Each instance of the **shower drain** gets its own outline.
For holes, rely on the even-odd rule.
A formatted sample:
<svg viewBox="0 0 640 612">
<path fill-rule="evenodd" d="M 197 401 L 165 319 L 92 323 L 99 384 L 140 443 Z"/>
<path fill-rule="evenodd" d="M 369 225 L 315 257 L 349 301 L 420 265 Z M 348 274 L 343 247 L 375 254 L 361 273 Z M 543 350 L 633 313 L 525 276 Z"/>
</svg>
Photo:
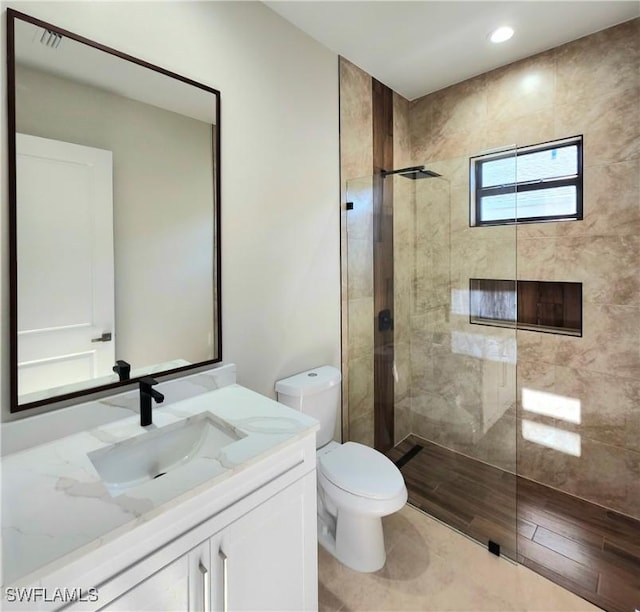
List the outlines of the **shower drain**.
<svg viewBox="0 0 640 612">
<path fill-rule="evenodd" d="M 397 460 L 394 462 L 397 468 L 401 468 L 412 459 L 421 451 L 423 450 L 423 446 L 419 445 L 414 445 L 413 447 Z"/>
</svg>

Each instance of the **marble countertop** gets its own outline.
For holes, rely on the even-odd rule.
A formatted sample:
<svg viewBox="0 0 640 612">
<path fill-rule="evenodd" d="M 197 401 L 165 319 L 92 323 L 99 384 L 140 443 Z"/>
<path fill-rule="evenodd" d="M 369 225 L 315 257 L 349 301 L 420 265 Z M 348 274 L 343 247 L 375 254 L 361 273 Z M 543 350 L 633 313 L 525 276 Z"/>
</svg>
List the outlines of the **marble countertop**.
<svg viewBox="0 0 640 612">
<path fill-rule="evenodd" d="M 156 405 L 153 410 L 153 425 L 144 429 L 140 426 L 138 414 L 5 456 L 2 460 L 2 522 L 3 582 L 5 586 L 37 579 L 39 570 L 46 572 L 52 565 L 61 566 L 71 555 L 75 558 L 85 550 L 92 550 L 132 530 L 137 526 L 234 476 L 277 450 L 302 438 L 319 427 L 316 421 L 281 404 L 238 385 L 233 384 L 167 405 Z M 189 463 L 156 480 L 151 480 L 114 497 L 110 494 L 88 456 L 91 452 L 146 434 L 149 429 L 161 428 L 207 411 L 245 435 L 205 461 Z"/>
</svg>

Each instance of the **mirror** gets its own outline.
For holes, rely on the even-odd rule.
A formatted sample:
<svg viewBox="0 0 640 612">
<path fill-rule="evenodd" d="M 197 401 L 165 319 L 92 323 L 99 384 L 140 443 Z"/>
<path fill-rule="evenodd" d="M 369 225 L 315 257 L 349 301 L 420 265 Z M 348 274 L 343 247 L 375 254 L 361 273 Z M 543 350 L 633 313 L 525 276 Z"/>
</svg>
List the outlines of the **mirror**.
<svg viewBox="0 0 640 612">
<path fill-rule="evenodd" d="M 9 123 L 11 330 L 12 412 L 128 384 L 142 375 L 175 372 L 221 361 L 219 212 L 220 92 L 9 8 L 7 12 Z"/>
</svg>

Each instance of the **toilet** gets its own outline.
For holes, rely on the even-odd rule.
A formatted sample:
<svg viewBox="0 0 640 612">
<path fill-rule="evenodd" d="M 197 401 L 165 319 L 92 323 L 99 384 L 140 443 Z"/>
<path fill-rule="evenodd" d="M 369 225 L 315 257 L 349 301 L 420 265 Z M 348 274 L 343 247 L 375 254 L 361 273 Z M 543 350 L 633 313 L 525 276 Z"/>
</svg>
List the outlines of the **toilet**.
<svg viewBox="0 0 640 612">
<path fill-rule="evenodd" d="M 321 428 L 316 435 L 318 495 L 318 540 L 324 548 L 345 565 L 359 572 L 375 572 L 384 566 L 386 558 L 381 518 L 402 509 L 407 500 L 407 491 L 401 472 L 387 457 L 372 448 L 355 442 L 338 443 L 332 440 L 340 403 L 340 370 L 330 366 L 322 366 L 278 381 L 275 386 L 278 401 L 318 420 Z"/>
</svg>

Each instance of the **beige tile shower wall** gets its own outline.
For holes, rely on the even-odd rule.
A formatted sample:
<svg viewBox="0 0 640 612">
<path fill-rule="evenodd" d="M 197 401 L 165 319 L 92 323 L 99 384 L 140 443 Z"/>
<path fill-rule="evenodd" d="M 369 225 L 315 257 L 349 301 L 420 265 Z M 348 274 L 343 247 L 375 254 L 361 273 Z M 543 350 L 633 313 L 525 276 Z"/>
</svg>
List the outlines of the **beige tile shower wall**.
<svg viewBox="0 0 640 612">
<path fill-rule="evenodd" d="M 396 444 L 411 433 L 411 396 L 410 342 L 411 334 L 410 323 L 413 256 L 415 249 L 413 229 L 415 225 L 415 182 L 402 177 L 386 178 L 386 181 L 393 180 L 394 260 L 394 359 L 395 363 L 394 408 L 394 435 Z M 410 102 L 395 92 L 393 98 L 394 170 L 411 166 L 412 153 L 409 120 Z"/>
<path fill-rule="evenodd" d="M 341 211 L 342 302 L 343 440 L 352 440 L 373 446 L 374 382 L 373 374 L 374 354 L 373 321 L 374 317 L 373 294 L 372 170 L 373 166 L 372 85 L 371 76 L 343 58 L 340 58 L 340 137 L 341 159 Z M 345 204 L 348 200 L 354 203 L 354 210 L 346 211 Z"/>
<path fill-rule="evenodd" d="M 517 442 L 518 471 L 525 476 L 636 517 L 640 517 L 640 191 L 640 20 L 634 20 L 475 78 L 412 102 L 410 119 L 414 164 L 424 163 L 446 176 L 450 185 L 450 301 L 443 301 L 447 279 L 440 277 L 428 240 L 416 242 L 411 321 L 412 412 L 414 432 L 460 451 L 504 467 L 513 467 Z M 583 133 L 584 137 L 584 217 L 583 221 L 486 228 L 468 228 L 468 157 L 495 147 L 532 144 Z M 468 324 L 468 280 L 473 276 L 583 282 L 583 338 L 518 331 L 517 393 L 515 387 L 515 340 L 513 331 Z M 428 204 L 416 198 L 417 224 L 444 221 L 444 200 L 431 197 Z"/>
</svg>

